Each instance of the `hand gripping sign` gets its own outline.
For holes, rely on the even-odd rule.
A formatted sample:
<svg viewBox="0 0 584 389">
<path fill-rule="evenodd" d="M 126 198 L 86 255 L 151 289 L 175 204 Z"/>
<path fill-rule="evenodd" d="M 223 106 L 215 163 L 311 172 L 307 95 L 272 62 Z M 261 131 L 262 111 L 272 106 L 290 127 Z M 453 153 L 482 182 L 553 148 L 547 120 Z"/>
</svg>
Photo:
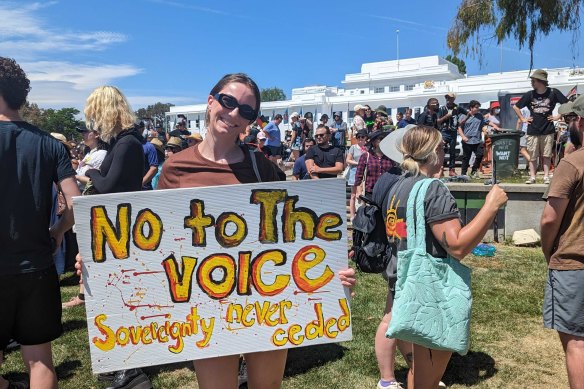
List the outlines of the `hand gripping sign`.
<svg viewBox="0 0 584 389">
<path fill-rule="evenodd" d="M 348 266 L 345 213 L 345 184 L 342 179 L 282 182 L 99 195 L 74 198 L 77 237 L 84 262 L 83 279 L 86 290 L 86 308 L 93 373 L 228 355 L 351 340 L 352 336 L 348 290 L 341 285 L 337 272 Z"/>
</svg>

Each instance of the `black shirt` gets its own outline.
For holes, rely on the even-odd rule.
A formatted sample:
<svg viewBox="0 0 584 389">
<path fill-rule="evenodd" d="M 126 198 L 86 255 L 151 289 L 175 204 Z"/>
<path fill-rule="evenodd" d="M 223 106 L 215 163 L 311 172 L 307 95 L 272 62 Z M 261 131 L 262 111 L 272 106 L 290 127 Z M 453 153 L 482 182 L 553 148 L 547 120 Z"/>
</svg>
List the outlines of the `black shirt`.
<svg viewBox="0 0 584 389">
<path fill-rule="evenodd" d="M 75 175 L 68 152 L 65 146 L 45 132 L 26 122 L 14 122 L 0 121 L 0 274 L 7 275 L 27 273 L 46 269 L 54 265 L 52 256 L 49 230 L 52 205 L 52 193 L 53 185 Z"/>
<path fill-rule="evenodd" d="M 515 105 L 520 109 L 527 106 L 534 120 L 527 126 L 527 135 L 545 135 L 554 133 L 555 131 L 554 123 L 546 118 L 551 115 L 557 103 L 564 104 L 569 100 L 558 90 L 554 88 L 548 88 L 543 94 L 539 94 L 534 90 L 525 93 Z"/>
<path fill-rule="evenodd" d="M 406 213 L 409 194 L 416 182 L 426 177 L 422 175 L 413 176 L 408 173 L 400 177 L 388 172 L 383 174 L 377 182 L 373 190 L 373 199 L 376 203 L 381 204 L 383 218 L 389 243 L 395 245 L 397 250 L 392 250 L 392 254 L 407 249 L 407 236 Z M 430 227 L 430 223 L 456 218 L 460 219 L 460 215 L 456 201 L 448 189 L 443 183 L 436 181 L 429 185 L 424 201 L 426 228 L 426 251 L 436 258 L 447 258 L 447 252 L 433 234 Z"/>
<path fill-rule="evenodd" d="M 305 160 L 314 160 L 314 163 L 319 167 L 325 168 L 334 167 L 337 162 L 343 163 L 344 159 L 343 152 L 338 148 L 331 145 L 327 145 L 326 147 L 314 146 L 309 149 L 306 154 Z M 337 174 L 322 173 L 318 173 L 318 178 L 333 178 L 337 177 Z"/>
<path fill-rule="evenodd" d="M 101 165 L 100 170 L 94 169 L 86 171 L 86 176 L 90 178 L 95 189 L 101 194 L 135 191 L 141 190 L 144 171 L 144 153 L 141 141 L 142 137 L 135 129 L 123 130 L 119 135 L 110 142 L 110 150 Z"/>
<path fill-rule="evenodd" d="M 438 129 L 437 117 L 437 113 L 429 111 L 430 110 L 426 110 L 418 117 L 417 122 L 418 125 L 424 125 Z"/>
</svg>

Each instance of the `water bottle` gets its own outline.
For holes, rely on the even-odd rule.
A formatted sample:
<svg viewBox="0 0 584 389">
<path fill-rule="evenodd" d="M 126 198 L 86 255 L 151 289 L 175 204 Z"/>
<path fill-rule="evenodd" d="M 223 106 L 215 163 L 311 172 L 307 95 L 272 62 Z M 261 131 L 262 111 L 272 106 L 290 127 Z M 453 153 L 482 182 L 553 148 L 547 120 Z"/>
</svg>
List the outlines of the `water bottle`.
<svg viewBox="0 0 584 389">
<path fill-rule="evenodd" d="M 496 247 L 492 245 L 483 243 L 482 243 L 478 245 L 472 250 L 472 254 L 476 256 L 490 257 L 494 256 L 496 251 Z"/>
</svg>

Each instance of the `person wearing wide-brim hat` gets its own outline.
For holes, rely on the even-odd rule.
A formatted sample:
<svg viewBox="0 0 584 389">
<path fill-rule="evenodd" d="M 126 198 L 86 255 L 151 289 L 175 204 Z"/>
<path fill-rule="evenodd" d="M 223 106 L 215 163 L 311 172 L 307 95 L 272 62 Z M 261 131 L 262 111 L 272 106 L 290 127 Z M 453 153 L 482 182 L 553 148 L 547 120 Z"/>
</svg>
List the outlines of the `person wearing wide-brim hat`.
<svg viewBox="0 0 584 389">
<path fill-rule="evenodd" d="M 553 116 L 553 112 L 557 104 L 563 104 L 568 102 L 567 98 L 557 89 L 549 87 L 548 74 L 545 70 L 537 69 L 531 73 L 530 77 L 533 90 L 525 93 L 521 98 L 513 107 L 517 116 L 522 123 L 527 123 L 527 150 L 530 156 L 529 168 L 530 172 L 530 177 L 525 183 L 532 184 L 536 182 L 536 176 L 539 156 L 543 154 L 544 184 L 549 184 L 550 180 L 549 173 L 553 151 L 555 131 L 554 120 L 558 120 L 559 116 Z M 525 118 L 521 113 L 521 108 L 527 107 L 530 111 L 530 118 Z"/>
<path fill-rule="evenodd" d="M 381 131 L 375 131 L 368 134 L 368 151 L 360 157 L 355 177 L 355 185 L 358 187 L 357 192 L 357 198 L 364 192 L 366 196 L 370 196 L 374 186 L 379 177 L 385 172 L 390 170 L 395 164 L 387 157 L 383 153 L 379 147 L 381 140 L 389 133 Z M 365 178 L 364 188 L 360 187 Z"/>
</svg>

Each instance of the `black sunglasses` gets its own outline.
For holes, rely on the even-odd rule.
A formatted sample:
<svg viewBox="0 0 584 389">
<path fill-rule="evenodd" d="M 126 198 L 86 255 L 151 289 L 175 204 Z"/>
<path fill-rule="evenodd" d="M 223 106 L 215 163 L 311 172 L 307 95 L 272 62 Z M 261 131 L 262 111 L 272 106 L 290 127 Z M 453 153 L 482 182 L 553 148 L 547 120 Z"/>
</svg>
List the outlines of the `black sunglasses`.
<svg viewBox="0 0 584 389">
<path fill-rule="evenodd" d="M 563 116 L 566 123 L 568 123 L 578 119 L 579 117 L 578 115 L 574 114 L 568 114 Z"/>
<path fill-rule="evenodd" d="M 256 119 L 258 115 L 257 111 L 250 106 L 246 104 L 239 104 L 236 98 L 230 95 L 221 93 L 218 93 L 213 96 L 214 99 L 218 101 L 220 105 L 224 108 L 231 109 L 239 108 L 239 115 L 243 118 L 250 121 L 250 122 Z"/>
<path fill-rule="evenodd" d="M 325 137 L 325 136 L 329 134 L 324 133 L 322 134 L 315 134 L 315 138 Z"/>
</svg>

